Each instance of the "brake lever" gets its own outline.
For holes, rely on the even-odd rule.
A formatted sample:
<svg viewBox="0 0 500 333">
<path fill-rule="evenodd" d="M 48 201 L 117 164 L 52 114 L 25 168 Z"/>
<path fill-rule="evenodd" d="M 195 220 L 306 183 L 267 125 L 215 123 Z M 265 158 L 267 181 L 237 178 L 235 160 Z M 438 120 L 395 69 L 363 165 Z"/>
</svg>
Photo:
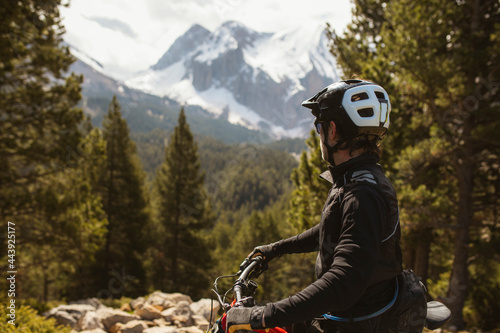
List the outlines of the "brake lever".
<svg viewBox="0 0 500 333">
<path fill-rule="evenodd" d="M 224 312 L 227 312 L 231 307 L 231 305 L 227 303 L 223 302 L 223 301 L 220 295 L 213 289 L 212 290 L 216 295 L 218 299 L 220 305 Z"/>
</svg>

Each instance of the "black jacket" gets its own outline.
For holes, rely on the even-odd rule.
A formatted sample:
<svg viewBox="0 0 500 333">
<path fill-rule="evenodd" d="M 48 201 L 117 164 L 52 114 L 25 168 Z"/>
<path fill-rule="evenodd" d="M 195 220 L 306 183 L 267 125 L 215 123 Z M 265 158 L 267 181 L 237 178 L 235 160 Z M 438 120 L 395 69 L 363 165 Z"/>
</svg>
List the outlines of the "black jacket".
<svg viewBox="0 0 500 333">
<path fill-rule="evenodd" d="M 321 176 L 333 184 L 323 209 L 320 223 L 312 228 L 300 234 L 277 243 L 276 248 L 279 254 L 319 251 L 316 266 L 317 280 L 299 293 L 275 303 L 267 304 L 264 312 L 266 327 L 284 326 L 294 323 L 312 319 L 325 313 L 329 313 L 343 317 L 357 317 L 373 313 L 388 304 L 394 295 L 395 289 L 395 278 L 402 270 L 401 250 L 399 245 L 400 233 L 398 204 L 394 189 L 378 164 L 378 157 L 373 154 L 364 154 L 332 168 Z"/>
</svg>

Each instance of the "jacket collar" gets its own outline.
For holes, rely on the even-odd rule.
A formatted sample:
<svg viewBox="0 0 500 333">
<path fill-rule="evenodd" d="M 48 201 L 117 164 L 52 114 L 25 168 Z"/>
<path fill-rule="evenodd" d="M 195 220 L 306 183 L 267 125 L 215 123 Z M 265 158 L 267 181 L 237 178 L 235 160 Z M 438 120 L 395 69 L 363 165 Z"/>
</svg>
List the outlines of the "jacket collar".
<svg viewBox="0 0 500 333">
<path fill-rule="evenodd" d="M 339 179 L 343 178 L 344 175 L 351 169 L 359 165 L 369 163 L 378 163 L 379 159 L 378 155 L 373 153 L 367 153 L 356 157 L 352 158 L 347 161 L 336 166 L 329 166 L 329 170 L 324 172 L 319 176 L 322 178 L 333 184 L 337 183 Z"/>
</svg>

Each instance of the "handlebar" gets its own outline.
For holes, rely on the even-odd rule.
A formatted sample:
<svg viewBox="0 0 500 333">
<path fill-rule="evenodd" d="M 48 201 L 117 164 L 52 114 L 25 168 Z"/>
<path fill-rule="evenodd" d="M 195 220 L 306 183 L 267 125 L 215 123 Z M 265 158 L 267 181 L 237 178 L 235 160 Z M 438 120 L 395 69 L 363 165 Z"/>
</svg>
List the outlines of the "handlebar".
<svg viewBox="0 0 500 333">
<path fill-rule="evenodd" d="M 250 264 L 241 271 L 233 275 L 221 276 L 216 279 L 214 283 L 214 289 L 211 289 L 216 293 L 219 302 L 224 311 L 227 311 L 232 305 L 225 303 L 225 298 L 228 293 L 232 290 L 234 294 L 234 306 L 238 307 L 243 305 L 243 301 L 249 298 L 244 296 L 245 293 L 250 294 L 254 292 L 258 285 L 254 281 L 248 280 L 251 278 L 253 271 L 261 265 L 263 260 L 262 256 L 257 256 L 257 257 L 250 259 Z M 217 288 L 217 281 L 221 278 L 228 278 L 230 277 L 238 277 L 236 281 L 234 282 L 233 287 L 221 296 Z"/>
<path fill-rule="evenodd" d="M 233 287 L 233 290 L 235 294 L 235 298 L 236 302 L 234 306 L 237 307 L 242 305 L 242 299 L 243 287 L 249 288 L 248 287 L 248 282 L 250 281 L 246 281 L 256 267 L 260 265 L 262 260 L 262 257 L 258 256 L 253 259 L 252 260 L 250 264 L 244 269 L 240 276 L 236 281 Z"/>
</svg>

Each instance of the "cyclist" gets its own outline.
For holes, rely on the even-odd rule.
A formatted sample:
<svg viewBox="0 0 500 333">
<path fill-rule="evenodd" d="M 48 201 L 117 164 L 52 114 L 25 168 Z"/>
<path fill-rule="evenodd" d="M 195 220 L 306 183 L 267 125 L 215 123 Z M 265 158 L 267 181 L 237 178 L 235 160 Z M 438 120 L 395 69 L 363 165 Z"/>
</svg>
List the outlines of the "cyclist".
<svg viewBox="0 0 500 333">
<path fill-rule="evenodd" d="M 319 224 L 299 235 L 270 244 L 256 247 L 242 264 L 243 269 L 252 257 L 259 255 L 264 257 L 266 264 L 274 258 L 286 254 L 318 251 L 316 266 L 317 280 L 295 295 L 277 302 L 248 308 L 238 307 L 229 310 L 227 317 L 227 328 L 229 332 L 239 329 L 258 329 L 293 325 L 294 331 L 320 332 L 393 332 L 399 330 L 394 325 L 392 311 L 398 292 L 398 276 L 402 271 L 402 257 L 399 243 L 400 239 L 399 211 L 396 193 L 378 163 L 380 155 L 379 140 L 385 137 L 388 129 L 391 106 L 387 92 L 380 85 L 364 80 L 345 80 L 328 86 L 301 104 L 310 109 L 315 118 L 315 127 L 320 136 L 322 158 L 329 163 L 329 170 L 320 176 L 333 184 L 325 203 Z M 421 311 L 413 323 L 406 321 L 407 330 L 409 325 L 416 325 L 416 331 L 422 331 L 426 312 Z"/>
</svg>

